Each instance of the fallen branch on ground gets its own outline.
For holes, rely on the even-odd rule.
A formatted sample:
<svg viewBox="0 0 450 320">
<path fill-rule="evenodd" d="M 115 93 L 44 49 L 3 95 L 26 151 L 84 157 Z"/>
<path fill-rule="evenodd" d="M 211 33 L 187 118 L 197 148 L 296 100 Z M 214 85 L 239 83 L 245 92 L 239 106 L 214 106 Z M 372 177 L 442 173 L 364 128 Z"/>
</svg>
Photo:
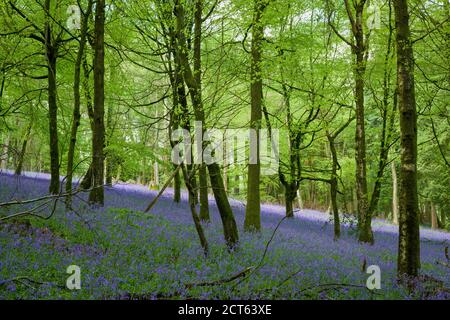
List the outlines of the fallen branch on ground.
<svg viewBox="0 0 450 320">
<path fill-rule="evenodd" d="M 445 267 L 450 268 L 450 264 L 437 260 L 436 259 L 436 264 L 441 265 Z"/>
<path fill-rule="evenodd" d="M 212 286 L 224 284 L 231 282 L 239 278 L 243 277 L 249 272 L 255 268 L 256 267 L 250 266 L 230 277 L 221 279 L 214 281 L 210 281 L 195 283 L 185 284 L 185 289 L 189 289 L 193 287 L 206 286 Z"/>
<path fill-rule="evenodd" d="M 156 203 L 165 190 L 171 182 L 180 169 L 181 168 L 181 164 L 177 166 L 177 167 L 173 172 L 161 189 L 159 193 L 157 195 L 147 207 L 144 211 L 145 212 L 149 212 L 150 210 Z"/>
<path fill-rule="evenodd" d="M 4 280 L 0 280 L 0 286 L 5 285 L 12 282 L 17 282 L 32 288 L 37 289 L 28 283 L 39 285 L 50 285 L 63 289 L 67 288 L 64 286 L 49 282 L 43 282 L 32 279 L 26 276 L 19 276 L 14 278 Z"/>
</svg>

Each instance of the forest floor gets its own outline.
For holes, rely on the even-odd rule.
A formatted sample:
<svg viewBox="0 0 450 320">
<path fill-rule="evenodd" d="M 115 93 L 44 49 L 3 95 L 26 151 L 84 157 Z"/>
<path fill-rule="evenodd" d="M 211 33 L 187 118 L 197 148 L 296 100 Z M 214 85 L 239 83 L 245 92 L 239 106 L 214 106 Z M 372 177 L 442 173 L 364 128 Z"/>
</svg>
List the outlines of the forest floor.
<svg viewBox="0 0 450 320">
<path fill-rule="evenodd" d="M 224 243 L 221 222 L 213 198 L 210 199 L 211 223 L 203 225 L 210 249 L 209 257 L 204 258 L 184 194 L 179 204 L 173 202 L 171 190 L 166 191 L 149 213 L 142 211 L 158 193 L 139 185 L 119 184 L 105 190 L 106 207 L 94 210 L 85 203 L 87 195 L 79 194 L 74 199 L 74 211 L 66 212 L 63 201 L 58 201 L 53 216 L 47 220 L 32 217 L 6 221 L 0 224 L 0 299 L 176 299 L 185 298 L 208 299 L 450 299 L 450 275 L 445 250 L 450 241 L 450 233 L 421 228 L 421 269 L 423 281 L 417 284 L 416 291 L 409 293 L 395 282 L 396 270 L 398 227 L 376 218 L 373 222 L 375 244 L 371 246 L 356 242 L 354 229 L 348 224 L 343 226 L 341 239 L 333 242 L 333 227 L 328 214 L 310 210 L 297 211 L 294 219 L 283 219 L 284 207 L 276 205 L 262 205 L 261 219 L 263 231 L 259 234 L 245 234 L 242 229 L 245 210 L 244 203 L 230 199 L 240 232 L 240 247 L 230 255 Z M 48 175 L 28 173 L 21 177 L 3 173 L 0 177 L 0 202 L 21 199 L 31 199 L 45 195 L 49 184 Z M 75 264 L 81 268 L 81 290 L 68 290 L 65 286 L 67 277 L 66 268 Z M 369 290 L 365 287 L 368 275 L 365 269 L 371 265 L 378 265 L 381 271 L 381 289 Z M 0 217 L 27 210 L 46 201 L 0 208 Z M 42 207 L 41 216 L 49 215 L 54 201 Z M 238 274 L 235 280 L 219 284 L 220 280 L 226 280 Z"/>
</svg>

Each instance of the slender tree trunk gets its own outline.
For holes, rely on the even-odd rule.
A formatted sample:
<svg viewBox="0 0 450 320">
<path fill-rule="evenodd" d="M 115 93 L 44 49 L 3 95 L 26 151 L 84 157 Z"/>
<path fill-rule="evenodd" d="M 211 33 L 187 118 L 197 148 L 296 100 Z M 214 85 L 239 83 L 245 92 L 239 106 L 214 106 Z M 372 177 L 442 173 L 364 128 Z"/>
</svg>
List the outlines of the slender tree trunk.
<svg viewBox="0 0 450 320">
<path fill-rule="evenodd" d="M 395 0 L 394 4 L 395 18 L 397 30 L 396 43 L 397 41 L 397 77 L 401 140 L 401 158 L 400 181 L 399 204 L 399 228 L 398 273 L 399 277 L 405 276 L 414 277 L 418 275 L 420 266 L 420 244 L 418 198 L 417 189 L 417 126 L 414 75 L 414 63 L 413 50 L 410 35 L 408 5 L 406 0 Z"/>
<path fill-rule="evenodd" d="M 179 172 L 177 172 L 174 178 L 174 199 L 173 197 L 174 202 L 179 203 L 181 198 L 181 178 Z M 177 165 L 174 165 L 174 169 L 176 166 Z"/>
<path fill-rule="evenodd" d="M 356 181 L 355 185 L 356 189 L 356 201 L 358 224 L 358 239 L 362 242 L 373 243 L 373 236 L 371 228 L 371 218 L 369 210 L 369 205 L 367 188 L 366 165 L 365 121 L 365 106 L 364 95 L 365 87 L 364 82 L 368 49 L 368 37 L 364 33 L 364 24 L 363 15 L 365 6 L 368 2 L 365 0 L 355 0 L 351 2 L 348 0 L 344 0 L 345 6 L 350 23 L 353 41 L 345 41 L 351 46 L 354 57 L 354 74 L 355 88 L 354 92 L 356 108 L 355 154 L 356 170 L 355 175 Z M 334 31 L 342 37 L 333 26 Z"/>
<path fill-rule="evenodd" d="M 153 179 L 155 184 L 158 189 L 159 187 L 160 182 L 159 179 L 159 165 L 157 161 L 155 161 L 153 166 L 154 170 L 153 169 L 154 177 Z"/>
<path fill-rule="evenodd" d="M 19 154 L 17 166 L 15 170 L 15 175 L 21 175 L 27 146 L 31 132 L 32 126 L 32 122 L 31 120 L 27 128 L 24 139 L 22 145 L 22 147 Z"/>
<path fill-rule="evenodd" d="M 48 105 L 49 111 L 48 115 L 49 121 L 50 167 L 51 179 L 49 189 L 49 193 L 58 195 L 60 186 L 60 176 L 58 136 L 57 117 L 58 110 L 57 105 L 57 88 L 56 84 L 57 64 L 58 47 L 57 46 L 52 38 L 52 31 L 50 25 L 50 0 L 46 0 L 44 8 L 47 14 L 47 19 L 45 27 L 45 38 L 46 54 L 48 73 Z"/>
<path fill-rule="evenodd" d="M 339 211 L 337 201 L 337 178 L 338 162 L 337 153 L 334 141 L 334 139 L 331 135 L 327 134 L 328 139 L 332 158 L 332 175 L 330 181 L 330 189 L 331 205 L 333 214 L 334 226 L 334 240 L 340 239 L 340 222 Z"/>
<path fill-rule="evenodd" d="M 235 175 L 234 178 L 234 187 L 233 189 L 234 195 L 239 195 L 240 193 L 240 180 L 241 180 L 239 175 Z"/>
<path fill-rule="evenodd" d="M 372 217 L 377 208 L 381 192 L 382 184 L 382 180 L 385 168 L 387 164 L 389 152 L 391 144 L 393 128 L 395 123 L 395 117 L 397 106 L 397 99 L 395 95 L 393 101 L 391 111 L 389 111 L 389 102 L 391 78 L 389 69 L 393 34 L 392 19 L 392 9 L 391 0 L 389 2 L 389 31 L 387 47 L 384 64 L 383 89 L 383 105 L 382 126 L 377 175 L 375 181 L 371 197 L 367 216 Z"/>
<path fill-rule="evenodd" d="M 262 17 L 266 4 L 261 0 L 254 0 L 254 7 L 252 31 L 251 54 L 251 110 L 250 129 L 257 131 L 250 135 L 250 159 L 248 167 L 247 200 L 244 227 L 244 231 L 260 231 L 261 227 L 260 216 L 260 156 L 259 131 L 261 127 L 262 113 L 262 79 L 261 74 L 262 52 L 262 42 L 264 34 L 264 27 L 262 23 Z"/>
<path fill-rule="evenodd" d="M 95 43 L 94 66 L 94 128 L 92 141 L 93 153 L 92 167 L 93 179 L 94 184 L 89 196 L 89 202 L 96 205 L 103 206 L 104 204 L 104 190 L 103 186 L 104 182 L 104 152 L 105 138 L 104 115 L 104 32 L 105 10 L 105 0 L 97 0 L 95 14 Z"/>
<path fill-rule="evenodd" d="M 80 110 L 81 99 L 80 96 L 80 89 L 81 67 L 85 47 L 86 43 L 87 23 L 92 10 L 92 5 L 93 1 L 89 0 L 86 12 L 83 14 L 81 24 L 81 32 L 79 49 L 77 53 L 77 57 L 75 62 L 73 90 L 74 94 L 74 106 L 73 110 L 71 131 L 67 161 L 66 186 L 66 193 L 69 194 L 66 198 L 66 206 L 68 209 L 71 205 L 71 198 L 70 193 L 72 192 L 73 170 L 74 159 L 78 128 L 80 124 L 81 115 Z"/>
<path fill-rule="evenodd" d="M 202 30 L 202 0 L 195 0 L 194 25 L 194 71 L 194 75 L 198 88 L 197 99 L 201 100 L 201 92 L 202 88 L 201 81 L 202 74 L 201 67 L 201 52 Z M 200 219 L 204 221 L 210 221 L 209 210 L 208 193 L 207 172 L 206 165 L 202 162 L 199 167 L 199 186 L 200 208 Z M 203 112 L 196 112 L 196 121 L 201 121 L 204 126 L 204 116 Z M 203 149 L 203 145 L 197 147 Z"/>
<path fill-rule="evenodd" d="M 437 216 L 436 207 L 433 202 L 432 204 L 431 202 L 431 228 L 434 229 L 438 229 L 438 220 Z"/>
<path fill-rule="evenodd" d="M 177 130 L 180 124 L 179 102 L 177 88 L 177 83 L 175 79 L 178 77 L 175 73 L 176 71 L 173 70 L 171 61 L 169 59 L 169 75 L 171 83 L 172 89 L 172 102 L 173 106 L 170 115 L 171 124 L 169 127 L 169 139 L 171 139 L 172 133 L 175 130 Z M 174 177 L 173 184 L 174 191 L 174 195 L 173 199 L 175 203 L 179 203 L 181 199 L 181 180 L 180 173 L 181 172 L 177 171 Z M 174 45 L 175 44 L 171 43 L 172 55 L 175 56 L 174 49 Z M 175 163 L 173 166 L 174 170 L 178 167 Z"/>
<path fill-rule="evenodd" d="M 3 141 L 2 150 L 0 156 L 0 167 L 2 170 L 6 170 L 7 168 L 8 159 L 9 151 L 9 146 L 10 140 L 9 135 L 4 143 Z"/>
<path fill-rule="evenodd" d="M 105 172 L 106 178 L 105 178 L 107 186 L 112 186 L 113 178 L 113 156 L 109 150 L 108 153 L 104 156 L 106 156 L 105 161 Z M 106 126 L 108 131 L 107 138 L 107 145 L 109 145 L 112 138 L 113 133 L 112 116 L 112 107 L 111 103 L 109 103 L 107 109 L 107 122 Z"/>
<path fill-rule="evenodd" d="M 89 118 L 89 123 L 91 128 L 91 132 L 95 132 L 94 123 L 94 110 L 90 88 L 90 67 L 87 60 L 87 54 L 82 55 L 83 76 L 84 74 L 83 81 L 83 91 L 85 96 L 87 113 Z M 79 188 L 83 190 L 89 190 L 93 185 L 92 158 L 88 168 L 88 169 L 84 175 L 82 180 L 80 183 Z"/>
<path fill-rule="evenodd" d="M 393 217 L 392 215 L 393 223 L 397 226 L 399 222 L 398 218 L 399 214 L 398 203 L 398 189 L 397 174 L 395 164 L 394 162 L 391 162 L 392 182 L 392 209 Z"/>
<path fill-rule="evenodd" d="M 174 11 L 176 17 L 177 27 L 177 32 L 176 37 L 178 42 L 177 47 L 176 54 L 178 62 L 182 68 L 183 76 L 186 84 L 189 88 L 196 118 L 202 121 L 202 115 L 204 114 L 202 101 L 199 92 L 200 88 L 197 83 L 191 69 L 186 50 L 186 40 L 184 32 L 185 28 L 184 8 L 183 7 L 178 0 L 176 0 Z M 230 249 L 236 246 L 239 240 L 237 227 L 224 187 L 219 165 L 217 163 L 207 164 L 210 177 L 211 185 L 219 212 L 221 217 L 224 230 L 224 234 L 227 245 Z M 202 127 L 206 130 L 205 125 Z"/>
<path fill-rule="evenodd" d="M 188 183 L 193 180 L 187 175 L 189 175 L 188 171 L 184 165 L 182 165 L 182 168 L 184 179 L 187 188 L 189 193 L 191 193 L 191 196 L 189 196 L 189 202 L 191 213 L 197 233 L 199 237 L 200 243 L 203 249 L 204 255 L 207 256 L 209 252 L 208 243 L 206 237 L 205 237 L 203 228 L 200 222 L 200 219 L 198 215 L 197 216 L 196 206 L 194 202 L 195 197 L 194 192 L 193 186 Z"/>
<path fill-rule="evenodd" d="M 365 64 L 363 52 L 358 52 L 356 62 L 356 85 L 355 89 L 356 99 L 356 132 L 355 136 L 356 154 L 356 189 L 359 232 L 359 241 L 364 242 L 373 243 L 373 236 L 371 228 L 371 220 L 368 214 L 368 208 L 369 210 L 367 187 L 366 168 L 366 155 L 365 132 L 364 87 Z"/>
<path fill-rule="evenodd" d="M 303 202 L 301 194 L 300 189 L 297 189 L 297 194 L 298 206 L 300 210 L 303 210 L 304 208 Z"/>
<path fill-rule="evenodd" d="M 442 226 L 441 227 L 442 229 L 446 229 L 446 210 L 441 208 L 441 221 L 440 221 Z"/>
<path fill-rule="evenodd" d="M 207 168 L 206 165 L 202 164 L 199 167 L 199 179 L 200 193 L 199 191 L 200 199 L 200 219 L 203 221 L 210 221 L 209 209 L 208 192 L 207 172 Z"/>
</svg>

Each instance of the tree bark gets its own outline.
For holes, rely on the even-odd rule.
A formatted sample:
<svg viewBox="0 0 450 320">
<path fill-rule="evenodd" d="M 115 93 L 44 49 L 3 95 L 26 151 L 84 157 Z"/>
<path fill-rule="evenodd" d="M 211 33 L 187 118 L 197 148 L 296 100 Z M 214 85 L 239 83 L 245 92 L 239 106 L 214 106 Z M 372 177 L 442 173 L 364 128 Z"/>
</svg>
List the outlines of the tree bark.
<svg viewBox="0 0 450 320">
<path fill-rule="evenodd" d="M 80 36 L 80 43 L 75 63 L 74 74 L 74 82 L 73 86 L 74 98 L 74 106 L 72 118 L 71 132 L 67 160 L 66 187 L 66 193 L 69 194 L 66 198 L 66 207 L 71 207 L 71 198 L 70 193 L 72 192 L 73 170 L 74 158 L 77 135 L 78 128 L 80 124 L 81 115 L 80 108 L 81 101 L 80 94 L 80 89 L 81 67 L 83 57 L 86 43 L 86 39 L 88 19 L 92 10 L 93 0 L 89 0 L 86 12 L 82 16 Z"/>
<path fill-rule="evenodd" d="M 184 80 L 189 89 L 191 94 L 192 104 L 194 108 L 194 113 L 196 113 L 196 119 L 204 119 L 203 103 L 199 94 L 200 88 L 193 75 L 186 50 L 186 38 L 184 32 L 185 28 L 184 15 L 184 9 L 179 0 L 176 0 L 174 11 L 176 18 L 177 31 L 176 33 L 177 45 L 176 56 L 182 70 Z M 211 185 L 219 212 L 221 217 L 224 231 L 224 235 L 228 248 L 231 249 L 236 246 L 239 240 L 237 227 L 224 187 L 219 165 L 217 163 L 207 164 L 210 177 Z M 206 130 L 206 124 L 202 127 Z"/>
<path fill-rule="evenodd" d="M 8 135 L 7 138 L 5 142 L 4 142 L 2 146 L 2 150 L 0 156 L 0 167 L 2 170 L 6 170 L 7 168 L 9 152 L 9 147 L 10 139 Z"/>
<path fill-rule="evenodd" d="M 181 178 L 179 172 L 177 172 L 174 178 L 174 195 L 173 199 L 175 203 L 179 203 L 181 198 Z M 174 169 L 176 166 L 177 165 L 174 165 Z"/>
<path fill-rule="evenodd" d="M 201 100 L 201 79 L 202 75 L 201 68 L 201 51 L 202 29 L 202 0 L 195 0 L 194 25 L 194 71 L 194 75 L 198 88 L 197 95 L 197 99 Z M 199 180 L 200 214 L 200 219 L 203 221 L 210 221 L 209 209 L 208 194 L 207 171 L 205 164 L 202 162 L 199 167 Z M 196 112 L 196 121 L 204 122 L 204 116 L 203 112 Z M 204 146 L 198 146 L 202 151 Z"/>
<path fill-rule="evenodd" d="M 105 176 L 106 185 L 111 186 L 112 186 L 113 180 L 113 161 L 114 157 L 109 150 L 105 155 Z M 107 114 L 106 118 L 107 118 L 106 124 L 107 130 L 107 137 L 106 142 L 107 146 L 109 145 L 113 135 L 112 114 L 112 107 L 111 103 L 109 103 L 107 109 Z"/>
<path fill-rule="evenodd" d="M 290 218 L 294 217 L 293 204 L 296 194 L 296 189 L 295 184 L 290 183 L 292 184 L 287 184 L 283 187 L 285 187 L 285 199 L 286 217 Z"/>
<path fill-rule="evenodd" d="M 27 128 L 20 152 L 18 156 L 18 161 L 17 166 L 15 170 L 15 175 L 21 175 L 27 146 L 31 132 L 32 126 L 32 122 L 31 120 Z"/>
<path fill-rule="evenodd" d="M 239 175 L 234 175 L 234 184 L 233 191 L 234 195 L 239 195 L 240 193 L 240 181 L 241 179 Z"/>
<path fill-rule="evenodd" d="M 356 15 L 354 36 L 356 41 L 356 45 L 353 50 L 355 57 L 355 91 L 356 113 L 356 130 L 355 134 L 356 156 L 356 189 L 359 235 L 358 239 L 362 242 L 373 243 L 373 234 L 371 228 L 371 218 L 369 215 L 369 208 L 367 187 L 366 166 L 366 153 L 365 130 L 365 108 L 364 93 L 365 87 L 364 82 L 366 67 L 366 44 L 364 40 L 363 27 L 363 16 L 364 4 L 359 3 L 356 7 Z"/>
<path fill-rule="evenodd" d="M 194 189 L 192 185 L 191 186 L 189 182 L 193 180 L 187 175 L 189 174 L 184 164 L 182 164 L 182 169 L 184 178 L 188 192 L 192 194 L 189 198 L 189 202 L 191 213 L 197 233 L 199 237 L 200 243 L 203 249 L 204 255 L 207 256 L 209 252 L 208 243 L 206 237 L 205 237 L 203 228 L 200 222 L 200 218 L 197 214 L 196 207 L 194 201 L 195 197 L 193 193 L 194 193 Z"/>
<path fill-rule="evenodd" d="M 334 143 L 334 139 L 331 135 L 327 134 L 328 139 L 332 157 L 332 173 L 330 181 L 330 187 L 331 205 L 333 214 L 334 228 L 334 240 L 338 240 L 340 237 L 340 220 L 338 207 L 337 200 L 337 191 L 338 193 L 337 184 L 337 179 L 338 161 L 336 148 Z"/>
<path fill-rule="evenodd" d="M 393 128 L 395 123 L 395 117 L 397 106 L 397 99 L 395 94 L 390 112 L 389 110 L 389 101 L 391 78 L 389 69 L 389 65 L 391 53 L 393 33 L 392 18 L 392 9 L 391 0 L 389 2 L 389 30 L 387 48 L 384 64 L 383 89 L 383 97 L 382 108 L 383 108 L 381 136 L 377 174 L 374 185 L 370 201 L 368 212 L 368 216 L 372 217 L 377 208 L 381 192 L 382 184 L 382 179 L 384 175 L 384 171 L 387 164 L 391 144 Z"/>
<path fill-rule="evenodd" d="M 49 193 L 58 195 L 60 186 L 59 159 L 58 133 L 57 120 L 57 114 L 58 110 L 57 105 L 57 88 L 56 84 L 57 64 L 58 46 L 53 39 L 52 34 L 52 30 L 50 24 L 50 0 L 46 0 L 44 6 L 47 16 L 45 26 L 45 41 L 48 75 L 48 88 L 49 128 L 50 160 L 50 169 L 51 177 L 49 189 Z"/>
<path fill-rule="evenodd" d="M 97 0 L 95 14 L 95 38 L 94 71 L 94 128 L 92 141 L 93 157 L 92 163 L 93 187 L 89 195 L 89 202 L 99 206 L 104 206 L 104 190 L 103 186 L 104 182 L 104 153 L 105 137 L 104 114 L 104 33 L 105 11 L 105 0 Z"/>
<path fill-rule="evenodd" d="M 400 119 L 401 145 L 401 158 L 400 181 L 399 204 L 399 241 L 397 274 L 400 278 L 404 276 L 415 277 L 418 275 L 420 266 L 420 244 L 418 198 L 417 189 L 417 120 L 415 94 L 414 71 L 414 63 L 413 50 L 410 35 L 408 5 L 406 0 L 395 0 L 394 4 L 395 18 L 397 30 L 396 40 L 397 48 L 397 73 L 398 99 Z"/>
<path fill-rule="evenodd" d="M 262 42 L 264 34 L 264 27 L 262 23 L 262 16 L 267 3 L 261 0 L 254 0 L 254 7 L 252 31 L 251 52 L 251 110 L 250 129 L 257 131 L 250 135 L 250 160 L 248 166 L 247 199 L 244 226 L 245 231 L 254 231 L 259 232 L 261 228 L 260 213 L 260 154 L 259 132 L 261 127 L 262 113 L 262 78 L 261 74 L 262 52 Z"/>
<path fill-rule="evenodd" d="M 393 215 L 392 218 L 394 225 L 398 225 L 399 222 L 398 218 L 399 214 L 398 203 L 398 189 L 397 174 L 395 164 L 394 162 L 391 162 L 392 182 L 392 211 Z"/>
<path fill-rule="evenodd" d="M 438 229 L 438 219 L 436 209 L 436 205 L 435 207 L 434 203 L 431 203 L 431 228 L 434 229 Z"/>
</svg>

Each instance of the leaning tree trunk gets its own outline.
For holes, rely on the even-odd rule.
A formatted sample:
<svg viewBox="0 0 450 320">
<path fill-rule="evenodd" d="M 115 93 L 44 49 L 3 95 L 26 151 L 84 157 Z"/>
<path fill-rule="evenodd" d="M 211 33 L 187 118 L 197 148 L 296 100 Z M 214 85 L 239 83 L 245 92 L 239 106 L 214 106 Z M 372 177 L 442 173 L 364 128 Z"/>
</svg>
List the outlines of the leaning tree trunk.
<svg viewBox="0 0 450 320">
<path fill-rule="evenodd" d="M 89 202 L 100 206 L 104 206 L 104 190 L 103 186 L 104 182 L 104 154 L 103 150 L 105 141 L 104 112 L 104 32 L 105 10 L 105 0 L 97 0 L 96 4 L 95 23 L 95 44 L 94 67 L 94 128 L 92 141 L 93 153 L 92 167 L 93 181 L 94 185 L 89 195 Z"/>
<path fill-rule="evenodd" d="M 185 17 L 184 9 L 178 0 L 176 0 L 174 13 L 176 17 L 176 24 L 177 28 L 176 33 L 177 47 L 176 54 L 178 63 L 182 68 L 183 78 L 191 93 L 192 103 L 197 119 L 203 111 L 203 105 L 201 97 L 199 93 L 200 88 L 197 83 L 193 74 L 191 68 L 186 50 L 186 38 L 184 33 L 185 27 Z M 237 227 L 236 224 L 231 207 L 228 200 L 219 166 L 217 163 L 207 164 L 211 185 L 222 222 L 224 231 L 224 235 L 228 248 L 232 248 L 236 246 L 239 240 Z"/>
<path fill-rule="evenodd" d="M 192 195 L 189 196 L 189 204 L 192 216 L 197 233 L 199 237 L 200 243 L 202 247 L 204 255 L 207 256 L 209 252 L 208 243 L 206 238 L 204 232 L 202 225 L 201 225 L 199 216 L 197 214 L 195 200 L 194 188 L 189 182 L 193 180 L 189 177 L 189 173 L 184 164 L 181 164 L 182 168 L 183 175 L 188 192 Z"/>
<path fill-rule="evenodd" d="M 418 275 L 420 266 L 420 247 L 419 216 L 417 186 L 417 119 L 415 95 L 414 70 L 414 63 L 413 50 L 410 35 L 408 5 L 406 0 L 395 0 L 394 4 L 395 18 L 397 30 L 396 42 L 397 44 L 397 73 L 398 99 L 400 120 L 401 148 L 400 188 L 399 197 L 399 240 L 397 273 L 400 278 L 404 276 L 415 277 Z"/>
</svg>

